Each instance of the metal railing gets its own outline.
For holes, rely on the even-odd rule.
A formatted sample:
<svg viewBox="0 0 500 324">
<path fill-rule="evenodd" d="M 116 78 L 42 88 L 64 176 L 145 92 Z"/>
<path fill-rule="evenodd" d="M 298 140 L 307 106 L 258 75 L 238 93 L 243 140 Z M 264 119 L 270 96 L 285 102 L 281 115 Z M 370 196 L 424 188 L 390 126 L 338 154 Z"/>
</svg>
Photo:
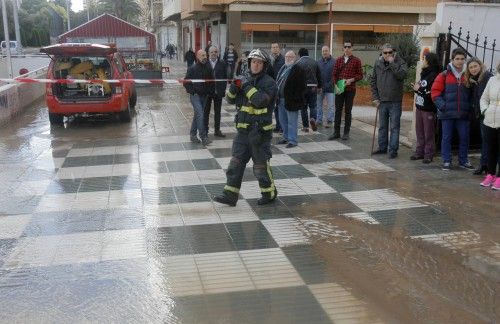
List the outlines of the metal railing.
<svg viewBox="0 0 500 324">
<path fill-rule="evenodd" d="M 450 62 L 453 46 L 462 48 L 466 53 L 468 57 L 479 57 L 487 68 L 488 66 L 491 73 L 494 69 L 495 57 L 500 51 L 496 49 L 496 40 L 495 38 L 491 44 L 486 35 L 482 41 L 480 35 L 478 34 L 474 37 L 468 30 L 465 38 L 461 27 L 459 27 L 459 31 L 456 35 L 452 33 L 452 22 L 450 22 L 447 34 L 440 34 L 438 38 L 438 52 L 444 54 L 443 59 L 444 67 Z"/>
</svg>

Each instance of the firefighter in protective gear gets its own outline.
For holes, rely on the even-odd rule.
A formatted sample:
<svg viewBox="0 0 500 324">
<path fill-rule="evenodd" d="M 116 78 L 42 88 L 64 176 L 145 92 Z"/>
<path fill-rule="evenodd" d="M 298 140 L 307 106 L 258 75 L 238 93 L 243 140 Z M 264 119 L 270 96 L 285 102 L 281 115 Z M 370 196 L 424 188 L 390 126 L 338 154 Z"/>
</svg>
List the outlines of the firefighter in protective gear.
<svg viewBox="0 0 500 324">
<path fill-rule="evenodd" d="M 276 91 L 276 84 L 273 78 L 266 73 L 270 60 L 266 52 L 259 49 L 253 49 L 248 56 L 248 64 L 250 68 L 249 76 L 241 76 L 233 81 L 226 94 L 227 101 L 231 104 L 235 103 L 238 111 L 235 118 L 237 134 L 233 142 L 231 159 L 226 173 L 227 181 L 222 195 L 214 197 L 215 201 L 232 206 L 236 205 L 246 165 L 251 158 L 253 162 L 254 175 L 258 180 L 262 196 L 258 201 L 259 205 L 267 204 L 275 200 L 277 196 L 277 191 L 275 186 L 270 164 L 272 131 L 272 117 Z"/>
</svg>

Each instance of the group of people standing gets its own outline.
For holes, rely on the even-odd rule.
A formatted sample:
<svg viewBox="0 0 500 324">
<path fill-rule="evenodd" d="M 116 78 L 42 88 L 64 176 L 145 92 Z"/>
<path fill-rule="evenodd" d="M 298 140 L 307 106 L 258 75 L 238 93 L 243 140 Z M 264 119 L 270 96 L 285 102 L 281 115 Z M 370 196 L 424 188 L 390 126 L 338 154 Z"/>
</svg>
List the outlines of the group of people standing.
<svg viewBox="0 0 500 324">
<path fill-rule="evenodd" d="M 309 57 L 307 48 L 300 48 L 297 55 L 291 50 L 282 55 L 278 43 L 272 43 L 270 56 L 262 49 L 243 52 L 240 61 L 232 43 L 221 60 L 217 47 L 211 46 L 196 53 L 196 62 L 188 68 L 185 79 L 220 80 L 213 82 L 184 82 L 194 109 L 194 115 L 190 133 L 192 142 L 200 142 L 205 146 L 211 144 L 208 135 L 208 119 L 213 101 L 215 116 L 215 136 L 224 137 L 220 129 L 220 116 L 222 99 L 225 95 L 228 102 L 236 105 L 237 113 L 235 119 L 237 134 L 233 142 L 232 155 L 227 172 L 227 182 L 221 195 L 214 197 L 215 201 L 232 206 L 236 205 L 246 164 L 252 158 L 254 174 L 258 180 L 262 195 L 257 204 L 266 204 L 275 200 L 278 193 L 275 186 L 270 165 L 272 131 L 282 133 L 282 138 L 277 142 L 291 148 L 298 145 L 298 117 L 301 110 L 303 131 L 308 132 L 310 127 L 314 132 L 319 127 L 334 128 L 328 140 L 349 140 L 353 103 L 356 92 L 355 83 L 363 78 L 360 59 L 353 55 L 352 41 L 345 41 L 343 45 L 343 55 L 333 59 L 327 46 L 322 47 L 322 57 L 317 61 Z M 465 64 L 466 53 L 457 48 L 452 54 L 452 61 L 444 72 L 440 72 L 437 54 L 425 53 L 420 81 L 415 84 L 417 146 L 410 160 L 421 160 L 427 164 L 433 161 L 436 119 L 440 119 L 442 126 L 441 152 L 444 170 L 451 170 L 451 142 L 454 129 L 459 132 L 459 167 L 473 169 L 468 159 L 469 128 L 471 120 L 480 120 L 483 139 L 481 165 L 476 174 L 488 173 L 481 185 L 500 190 L 500 167 L 498 171 L 500 151 L 500 63 L 496 77 L 492 77 L 477 58 L 472 58 Z M 402 111 L 403 85 L 408 72 L 407 64 L 391 44 L 384 44 L 380 55 L 375 63 L 371 80 L 372 99 L 379 113 L 378 148 L 373 154 L 388 154 L 389 158 L 398 157 L 400 122 Z M 326 123 L 323 123 L 323 106 L 325 99 L 327 104 Z M 227 92 L 225 78 L 232 78 L 234 73 L 234 77 Z M 341 137 L 341 123 L 343 111 L 345 116 L 343 132 Z M 276 122 L 273 128 L 273 111 Z"/>
<path fill-rule="evenodd" d="M 351 41 L 344 41 L 344 54 L 336 59 L 332 57 L 328 46 L 322 46 L 322 57 L 316 61 L 310 57 L 307 48 L 300 48 L 297 57 L 294 51 L 288 51 L 285 55 L 285 63 L 276 74 L 278 89 L 276 127 L 274 131 L 282 133 L 284 137 L 278 143 L 293 147 L 297 145 L 298 129 L 297 130 L 298 111 L 301 112 L 302 132 L 309 132 L 309 127 L 315 132 L 318 127 L 333 128 L 333 133 L 329 136 L 329 140 L 341 139 L 340 132 L 343 111 L 345 110 L 345 118 L 342 139 L 348 141 L 352 116 L 351 112 L 356 91 L 355 83 L 363 78 L 361 60 L 353 55 Z M 323 120 L 323 110 L 325 100 L 327 105 L 326 121 Z"/>
<path fill-rule="evenodd" d="M 452 169 L 452 155 L 451 150 L 454 131 L 458 133 L 459 148 L 458 157 L 458 167 L 466 169 L 474 169 L 468 158 L 468 154 L 471 124 L 479 124 L 481 132 L 481 155 L 479 167 L 472 172 L 476 175 L 486 173 L 486 177 L 480 184 L 485 187 L 490 187 L 495 190 L 500 190 L 500 64 L 496 67 L 497 75 L 493 76 L 485 67 L 482 61 L 475 57 L 466 60 L 467 54 L 463 49 L 457 48 L 452 51 L 451 60 L 444 71 L 440 71 L 438 56 L 432 52 L 424 54 L 423 66 L 419 82 L 414 85 L 416 96 L 416 127 L 417 143 L 415 153 L 411 156 L 411 160 L 421 160 L 427 164 L 432 162 L 435 151 L 434 144 L 435 140 L 436 118 L 441 122 L 441 147 L 442 169 L 447 171 Z"/>
</svg>

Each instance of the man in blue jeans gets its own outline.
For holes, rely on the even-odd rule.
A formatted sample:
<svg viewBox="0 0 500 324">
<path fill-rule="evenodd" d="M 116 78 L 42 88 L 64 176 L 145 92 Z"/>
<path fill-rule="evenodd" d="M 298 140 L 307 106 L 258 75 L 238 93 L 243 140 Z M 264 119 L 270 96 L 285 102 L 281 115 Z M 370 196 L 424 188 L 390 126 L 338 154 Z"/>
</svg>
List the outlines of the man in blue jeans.
<svg viewBox="0 0 500 324">
<path fill-rule="evenodd" d="M 388 150 L 390 159 L 396 158 L 398 154 L 400 127 L 400 120 L 402 112 L 403 84 L 408 70 L 406 62 L 396 54 L 396 52 L 392 45 L 388 44 L 384 44 L 382 48 L 382 54 L 375 63 L 371 80 L 372 99 L 375 106 L 379 107 L 379 116 L 380 124 L 378 134 L 378 150 L 372 154 L 386 154 Z M 388 137 L 389 126 L 391 131 L 389 142 Z"/>
<path fill-rule="evenodd" d="M 295 53 L 292 51 L 288 51 L 285 56 L 285 65 L 278 71 L 277 78 L 278 94 L 279 116 L 283 132 L 283 138 L 277 144 L 287 144 L 285 148 L 292 148 L 298 145 L 297 127 L 299 110 L 300 110 L 305 106 L 304 94 L 307 90 L 305 73 L 299 65 L 295 64 Z"/>
<path fill-rule="evenodd" d="M 322 46 L 322 57 L 317 61 L 321 74 L 322 85 L 322 89 L 319 89 L 317 97 L 317 119 L 316 121 L 318 126 L 323 126 L 323 104 L 325 97 L 327 102 L 327 122 L 325 127 L 327 128 L 331 127 L 334 119 L 334 96 L 332 79 L 333 77 L 333 68 L 335 64 L 335 59 L 331 56 L 330 51 L 328 46 Z"/>
<path fill-rule="evenodd" d="M 202 145 L 206 146 L 212 142 L 208 138 L 207 130 L 204 125 L 204 109 L 209 95 L 214 93 L 214 82 L 196 82 L 196 83 L 188 81 L 184 83 L 185 90 L 190 94 L 190 100 L 194 110 L 194 114 L 190 134 L 190 140 L 194 143 L 200 143 L 200 138 Z M 196 55 L 197 61 L 195 64 L 188 68 L 185 78 L 186 80 L 199 79 L 205 80 L 209 79 L 213 79 L 212 69 L 207 63 L 207 53 L 203 50 L 199 50 Z"/>
</svg>

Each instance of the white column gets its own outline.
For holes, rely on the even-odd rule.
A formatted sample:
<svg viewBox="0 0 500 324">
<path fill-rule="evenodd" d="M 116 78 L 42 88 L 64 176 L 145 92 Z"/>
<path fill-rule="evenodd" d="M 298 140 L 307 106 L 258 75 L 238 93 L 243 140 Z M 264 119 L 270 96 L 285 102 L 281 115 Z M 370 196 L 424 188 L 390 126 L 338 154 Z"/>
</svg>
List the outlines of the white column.
<svg viewBox="0 0 500 324">
<path fill-rule="evenodd" d="M 13 72 L 11 59 L 10 44 L 9 32 L 8 29 L 7 12 L 5 0 L 2 0 L 2 13 L 3 21 L 4 37 L 6 44 L 6 60 L 8 72 L 8 76 L 9 78 L 13 78 Z"/>
</svg>

